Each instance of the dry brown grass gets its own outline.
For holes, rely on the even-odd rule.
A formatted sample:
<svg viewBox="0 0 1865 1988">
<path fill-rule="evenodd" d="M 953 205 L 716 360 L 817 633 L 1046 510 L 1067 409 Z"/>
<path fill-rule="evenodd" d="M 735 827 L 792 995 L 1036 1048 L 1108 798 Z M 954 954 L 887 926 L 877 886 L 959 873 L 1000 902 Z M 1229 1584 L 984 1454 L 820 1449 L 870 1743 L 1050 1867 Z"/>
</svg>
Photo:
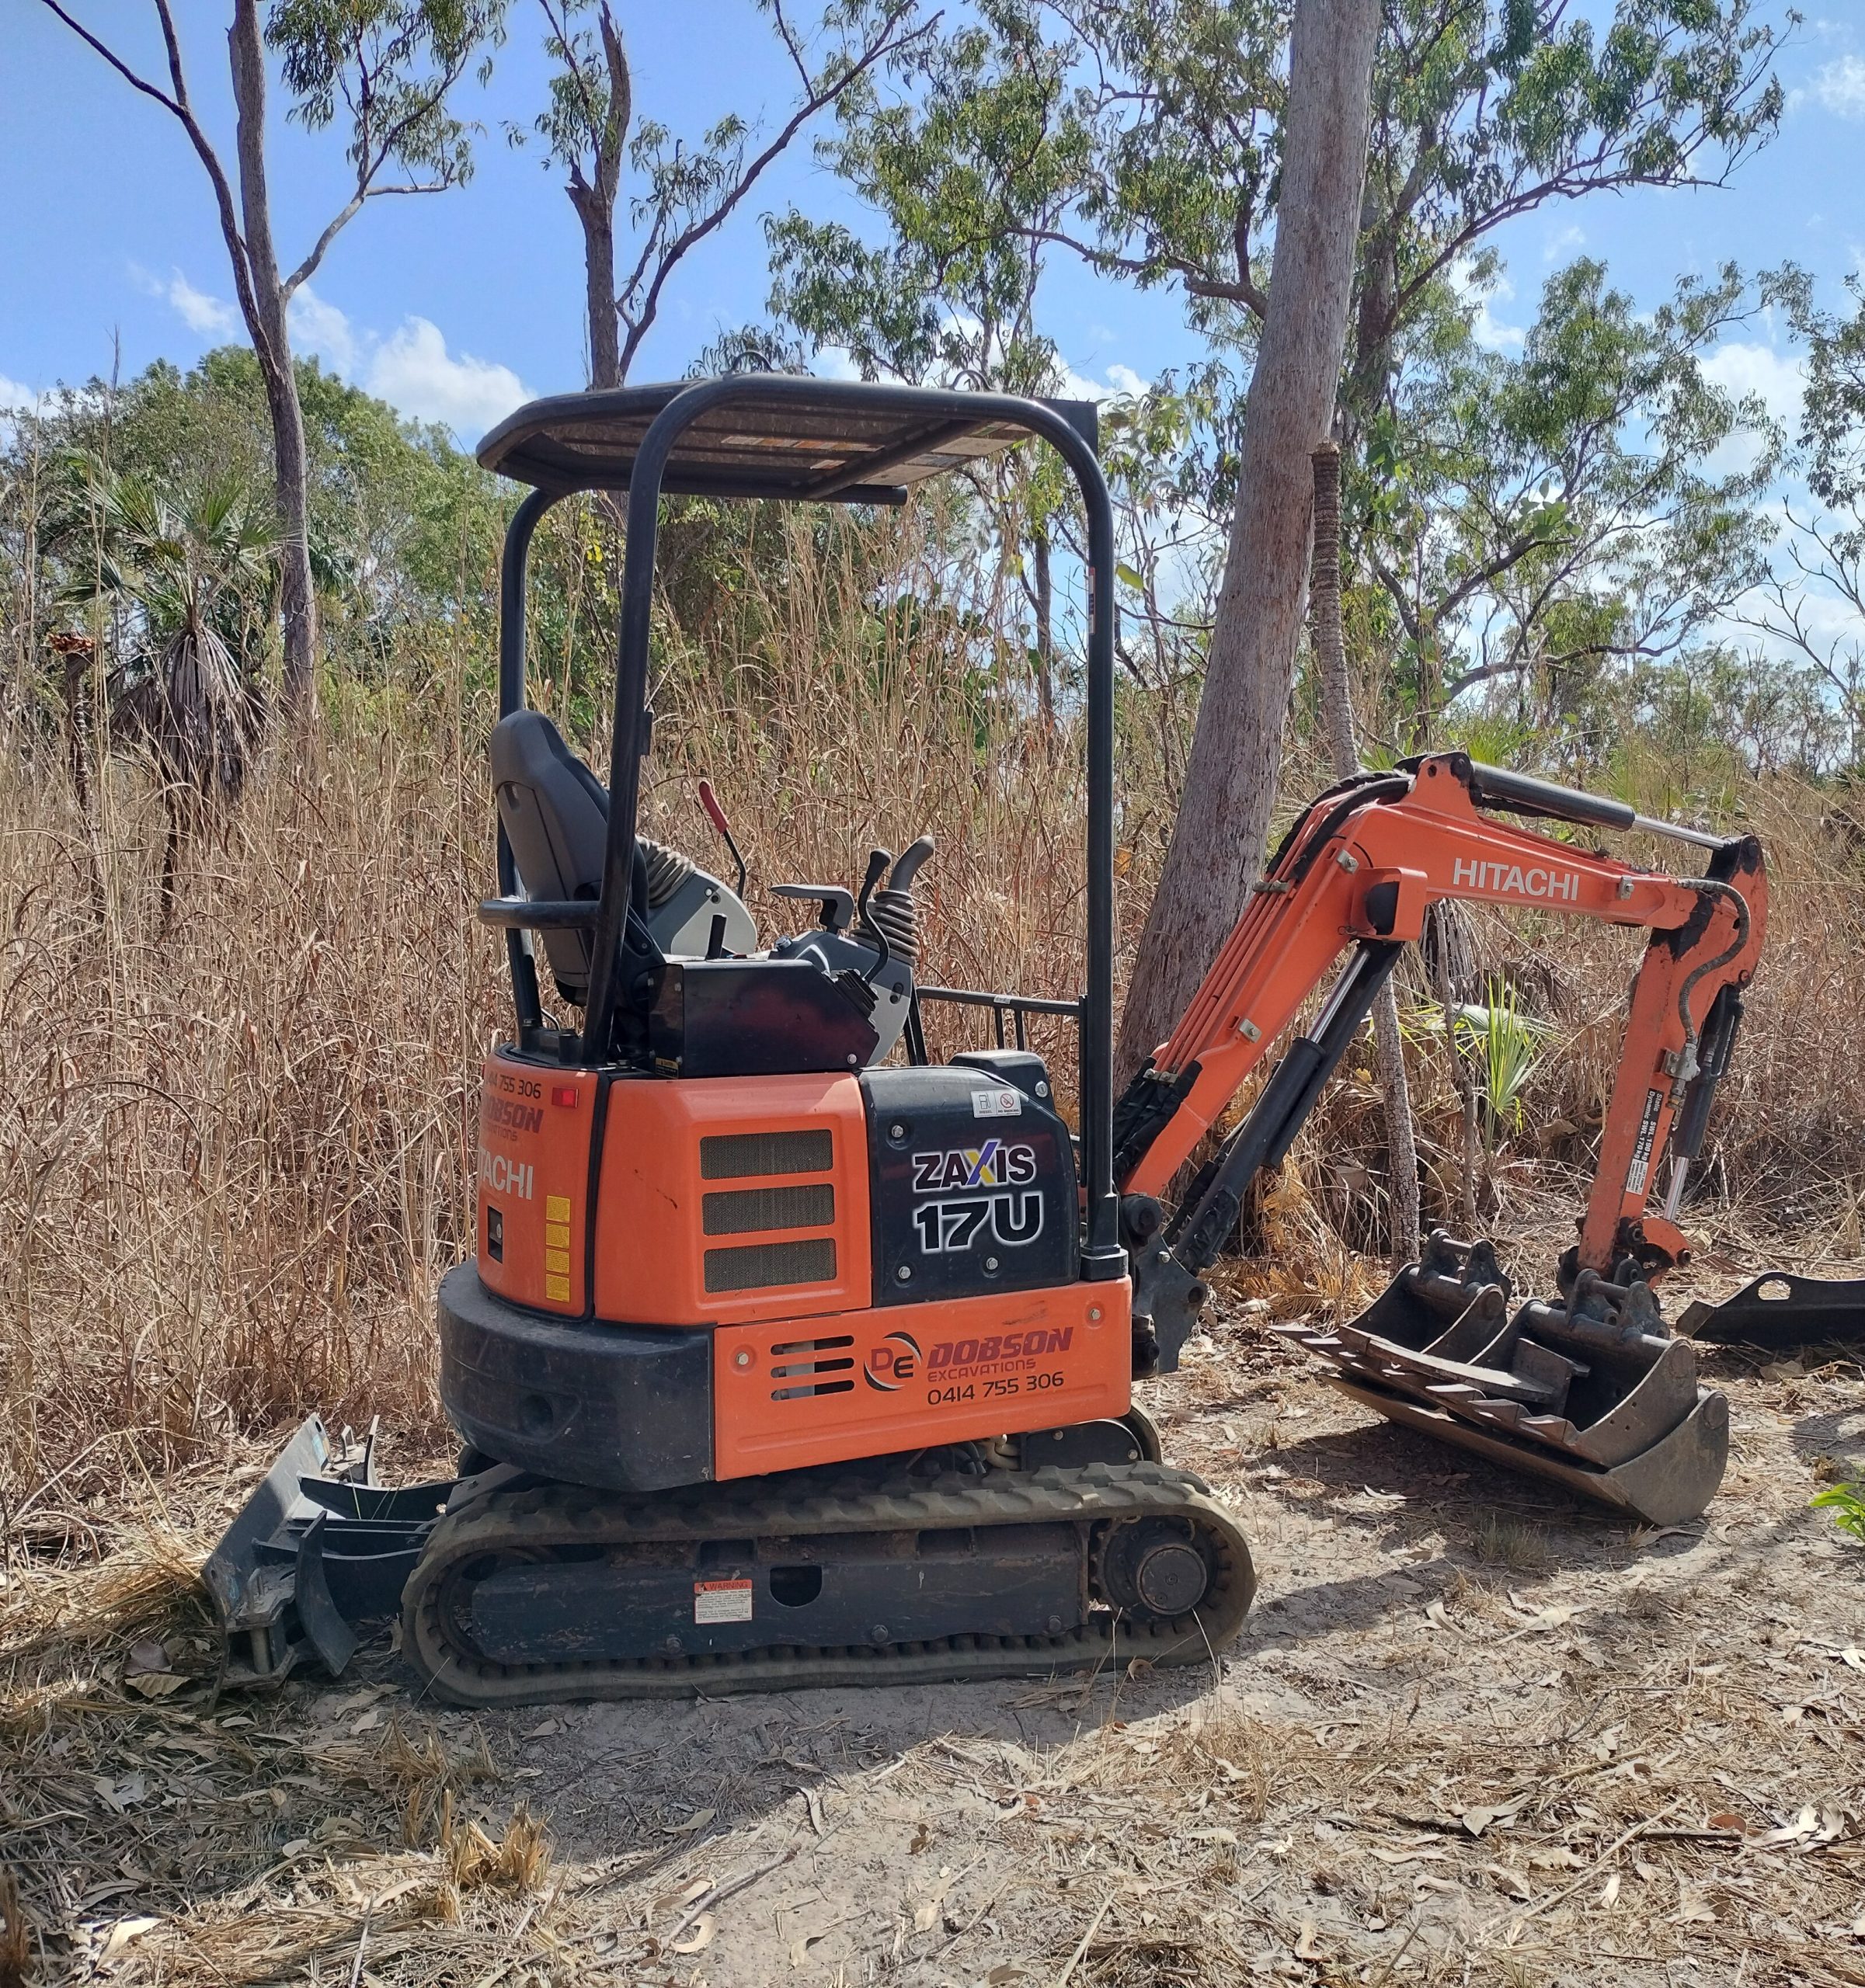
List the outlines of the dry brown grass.
<svg viewBox="0 0 1865 1988">
<path fill-rule="evenodd" d="M 26 739 L 0 742 L 0 1987 L 38 1965 L 40 1927 L 58 1927 L 72 1966 L 149 1957 L 148 1979 L 204 1980 L 475 1979 L 545 1943 L 572 1979 L 597 1939 L 534 1812 L 517 1808 L 499 1749 L 465 1724 L 303 1706 L 287 1718 L 217 1705 L 212 1639 L 190 1576 L 281 1423 L 315 1406 L 339 1423 L 383 1413 L 406 1450 L 443 1440 L 430 1384 L 432 1285 L 466 1246 L 478 1059 L 506 1020 L 497 951 L 467 910 L 492 882 L 482 749 L 490 710 L 457 658 L 423 683 L 338 704 L 304 761 L 268 760 L 236 813 L 186 860 L 182 918 L 160 931 L 160 799 L 137 767 L 114 767 L 86 818 L 57 757 Z M 1547 1981 L 1553 1941 L 1616 1872 L 1667 1904 L 1636 1923 L 1659 1958 L 1706 1957 L 1735 1924 L 1767 1941 L 1769 1912 L 1810 1927 L 1834 1853 L 1741 1865 L 1700 1920 L 1696 1852 L 1647 1842 L 1666 1802 L 1700 1821 L 1715 1793 L 1686 1757 L 1566 1801 L 1547 1769 L 1605 1694 L 1588 1667 L 1494 1757 L 1401 1722 L 1316 1743 L 1254 1704 L 1146 1722 L 1142 1753 L 1115 1715 L 1073 1743 L 993 1761 L 986 1795 L 1012 1788 L 1078 1833 L 1028 1823 L 1030 1869 L 1070 1878 L 1068 1932 L 1043 1963 L 1080 1983 L 1233 1979 L 1266 1952 L 1286 1979 Z M 874 625 L 855 610 L 872 571 L 830 555 L 758 608 L 759 634 L 725 673 L 670 641 L 645 822 L 708 858 L 693 777 L 708 773 L 742 829 L 764 930 L 795 918 L 764 891 L 775 880 L 858 874 L 868 846 L 934 832 L 941 853 L 924 874 L 927 972 L 945 980 L 1063 994 L 1079 980 L 1080 793 L 1073 736 L 1042 739 L 1014 700 L 980 690 L 990 615 L 903 523 L 889 585 L 945 611 Z M 1795 1261 L 1859 1252 L 1865 1174 L 1865 891 L 1849 859 L 1822 841 L 1819 796 L 1783 783 L 1728 797 L 1769 843 L 1776 882 L 1771 944 L 1690 1222 L 1710 1246 L 1796 1230 Z M 1485 1156 L 1483 1211 L 1540 1273 L 1568 1236 L 1635 948 L 1593 927 L 1480 921 L 1481 967 L 1510 976 L 1560 1034 L 1529 1095 L 1526 1131 Z M 1251 1217 L 1266 1257 L 1220 1280 L 1274 1314 L 1358 1306 L 1381 1277 L 1383 1128 L 1369 1070 L 1348 1070 Z M 1517 1830 L 1555 1863 L 1526 1872 L 1536 1901 L 1581 1871 L 1588 1891 L 1528 1915 L 1484 1841 L 1432 1825 L 1461 1885 L 1494 1897 L 1452 1962 L 1251 1900 L 1268 1870 L 1373 1918 L 1421 1910 L 1433 1896 L 1312 1828 L 1370 1791 L 1432 1816 L 1532 1794 Z M 1132 943 L 1171 815 L 1152 714 L 1128 714 L 1123 922 Z M 1454 1210 L 1457 1122 L 1439 1035 L 1411 1044 L 1431 1220 Z M 1771 1823 L 1795 1785 L 1801 1738 L 1707 1684 L 1689 1706 L 1729 1747 L 1782 1759 L 1754 1819 Z M 1453 1604 L 1497 1643 L 1519 1632 L 1503 1583 L 1535 1571 L 1527 1529 L 1498 1519 Z M 1220 1335 L 1241 1364 L 1222 1402 L 1182 1398 L 1183 1430 L 1223 1420 L 1240 1390 L 1286 1398 L 1287 1360 L 1254 1368 L 1252 1328 Z M 667 1916 L 631 1903 L 604 1938 L 622 1972 L 656 1956 Z M 1663 1760 L 1666 1701 L 1637 1696 L 1615 1757 Z M 933 1809 L 982 1772 L 903 1740 Z M 155 1639 L 184 1686 L 148 1697 L 129 1672 L 135 1645 Z M 1673 1621 L 1641 1628 L 1625 1654 L 1679 1646 Z M 1279 1467 L 1279 1495 L 1320 1497 L 1320 1480 Z M 162 1930 L 124 1931 L 115 1885 Z M 1037 1037 L 1063 1076 L 1070 1050 L 1053 1029 Z M 1285 1455 L 1315 1422 L 1265 1430 Z M 104 1797 L 137 1775 L 159 1799 Z M 1236 1491 L 1261 1504 L 1265 1472 Z"/>
<path fill-rule="evenodd" d="M 339 1423 L 383 1411 L 413 1438 L 440 1436 L 428 1380 L 430 1291 L 466 1235 L 478 1060 L 506 1019 L 496 947 L 468 912 L 492 880 L 482 750 L 490 709 L 460 655 L 443 653 L 418 683 L 347 692 L 301 761 L 275 749 L 236 812 L 186 860 L 183 914 L 163 933 L 156 885 L 163 812 L 144 772 L 119 763 L 82 815 L 60 754 L 23 736 L 0 742 L 0 948 L 5 965 L 0 1159 L 0 1503 L 9 1552 L 90 1548 L 87 1503 L 103 1489 L 168 1472 L 315 1406 Z M 711 774 L 752 857 L 753 908 L 770 930 L 795 914 L 763 893 L 776 880 L 858 874 L 868 846 L 933 832 L 940 852 L 924 874 L 927 971 L 951 981 L 1064 994 L 1080 983 L 1081 791 L 1073 732 L 1045 740 L 1004 680 L 1016 673 L 986 578 L 948 558 L 933 519 L 908 516 L 879 548 L 785 521 L 785 583 L 740 603 L 729 663 L 669 632 L 644 819 L 704 859 L 716 853 L 694 785 Z M 1752 823 L 1770 848 L 1776 904 L 1767 959 L 1702 1179 L 1711 1197 L 1693 1218 L 1710 1238 L 1783 1226 L 1856 1246 L 1865 1185 L 1865 976 L 1858 966 L 1865 897 L 1853 860 L 1822 839 L 1822 796 L 1781 781 L 1731 789 L 1721 818 Z M 1623 933 L 1551 919 L 1482 918 L 1476 929 L 1480 971 L 1506 975 L 1557 1034 L 1528 1095 L 1525 1131 L 1484 1157 L 1482 1214 L 1505 1232 L 1557 1236 L 1578 1194 L 1604 1100 L 1634 944 Z M 1369 1069 L 1347 1071 L 1256 1215 L 1263 1261 L 1240 1275 L 1277 1310 L 1363 1302 L 1384 1242 L 1383 1124 Z M 1132 943 L 1164 842 L 1171 726 L 1134 703 L 1123 727 L 1123 930 Z M 1426 1029 L 1411 1045 L 1429 1221 L 1453 1216 L 1460 1135 L 1441 1038 Z M 569 697 L 545 662 L 538 693 L 572 721 L 604 704 L 600 684 Z M 1053 1024 L 1036 1030 L 1066 1090 L 1071 1047 Z M 947 1043 L 984 1039 L 981 1017 L 935 1016 Z"/>
</svg>

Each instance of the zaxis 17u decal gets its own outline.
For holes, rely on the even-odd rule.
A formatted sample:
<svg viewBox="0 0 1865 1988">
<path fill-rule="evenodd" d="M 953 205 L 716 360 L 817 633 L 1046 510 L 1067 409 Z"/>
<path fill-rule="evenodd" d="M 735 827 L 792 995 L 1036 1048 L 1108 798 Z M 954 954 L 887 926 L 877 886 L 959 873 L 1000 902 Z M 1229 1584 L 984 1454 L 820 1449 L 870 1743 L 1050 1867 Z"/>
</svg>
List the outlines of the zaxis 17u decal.
<svg viewBox="0 0 1865 1988">
<path fill-rule="evenodd" d="M 941 1197 L 915 1207 L 912 1215 L 923 1254 L 937 1255 L 970 1251 L 982 1243 L 1016 1246 L 1035 1242 L 1043 1232 L 1043 1197 L 1039 1190 L 952 1195 L 949 1190 L 982 1187 L 1014 1190 L 1037 1176 L 1037 1156 L 1034 1147 L 990 1138 L 976 1148 L 926 1151 L 913 1154 L 914 1192 Z"/>
</svg>

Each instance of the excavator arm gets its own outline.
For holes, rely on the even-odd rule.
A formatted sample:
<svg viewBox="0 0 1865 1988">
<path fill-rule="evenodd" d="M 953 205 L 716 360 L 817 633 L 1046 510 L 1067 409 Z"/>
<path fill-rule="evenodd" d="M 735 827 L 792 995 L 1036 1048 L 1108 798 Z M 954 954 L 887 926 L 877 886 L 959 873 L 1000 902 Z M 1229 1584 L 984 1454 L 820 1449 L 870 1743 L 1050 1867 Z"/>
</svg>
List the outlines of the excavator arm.
<svg viewBox="0 0 1865 1988">
<path fill-rule="evenodd" d="M 1202 1277 L 1233 1228 L 1254 1174 L 1279 1164 L 1407 943 L 1422 939 L 1428 905 L 1445 898 L 1581 917 L 1648 930 L 1578 1243 L 1563 1267 L 1563 1280 L 1652 1280 L 1689 1255 L 1674 1218 L 1688 1164 L 1700 1149 L 1714 1087 L 1727 1062 L 1764 935 L 1767 891 L 1760 846 L 1752 836 L 1728 841 L 1637 815 L 1629 807 L 1445 753 L 1344 783 L 1313 802 L 1290 830 L 1177 1028 L 1132 1084 L 1115 1112 L 1115 1166 L 1135 1277 L 1140 1367 L 1169 1371 L 1206 1295 Z M 1707 874 L 1685 878 L 1649 871 L 1499 816 L 1504 811 L 1595 827 L 1642 828 L 1709 848 Z M 1293 1038 L 1245 1115 L 1200 1171 L 1169 1222 L 1160 1198 L 1345 952 L 1348 961 L 1307 1031 Z M 1672 1163 L 1662 1209 L 1648 1209 L 1666 1148 Z"/>
</svg>

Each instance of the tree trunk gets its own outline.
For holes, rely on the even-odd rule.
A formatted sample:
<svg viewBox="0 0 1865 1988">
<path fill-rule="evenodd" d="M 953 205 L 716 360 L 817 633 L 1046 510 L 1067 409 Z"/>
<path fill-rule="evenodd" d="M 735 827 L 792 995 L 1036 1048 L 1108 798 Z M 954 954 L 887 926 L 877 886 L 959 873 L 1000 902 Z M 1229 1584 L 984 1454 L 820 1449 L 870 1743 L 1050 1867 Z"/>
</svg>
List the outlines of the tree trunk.
<svg viewBox="0 0 1865 1988">
<path fill-rule="evenodd" d="M 1329 429 L 1341 369 L 1367 145 L 1371 68 L 1381 19 L 1380 0 L 1296 0 L 1292 33 L 1282 186 L 1266 313 L 1246 407 L 1236 506 L 1181 810 L 1142 940 L 1123 1020 L 1116 1081 L 1124 1081 L 1167 1034 L 1244 907 L 1263 859 L 1306 590 L 1311 504 L 1310 450 Z"/>
<path fill-rule="evenodd" d="M 632 78 L 626 48 L 607 0 L 601 0 L 597 24 L 603 48 L 608 91 L 600 116 L 589 130 L 590 173 L 586 178 L 581 160 L 572 160 L 567 191 L 582 228 L 585 245 L 586 301 L 590 353 L 590 384 L 596 389 L 613 388 L 623 384 L 614 270 L 614 212 L 619 189 L 624 149 L 632 116 Z"/>
<path fill-rule="evenodd" d="M 1046 753 L 1054 750 L 1056 717 L 1053 677 L 1054 654 L 1051 544 L 1046 528 L 1039 528 L 1032 533 L 1036 687 L 1040 720 Z"/>
<path fill-rule="evenodd" d="M 264 148 L 266 81 L 263 43 L 256 0 L 236 0 L 228 38 L 231 82 L 237 114 L 236 140 L 244 253 L 251 276 L 249 327 L 263 379 L 273 436 L 276 495 L 280 531 L 280 587 L 284 630 L 284 703 L 301 723 L 315 715 L 318 644 L 317 606 L 308 553 L 308 455 L 289 337 L 286 294 L 281 281 L 273 237 Z M 242 251 L 237 239 L 227 245 L 237 266 Z"/>
<path fill-rule="evenodd" d="M 585 246 L 586 299 L 590 350 L 590 384 L 593 388 L 611 388 L 621 384 L 618 328 L 616 312 L 614 263 L 614 220 L 612 207 L 603 210 L 595 195 L 572 189 L 571 196 L 583 228 Z"/>
<path fill-rule="evenodd" d="M 1323 443 L 1313 454 L 1314 543 L 1311 587 L 1311 640 L 1321 683 L 1321 703 L 1337 779 L 1346 779 L 1361 770 L 1344 638 L 1340 555 L 1340 449 L 1331 441 Z M 1418 1155 L 1396 996 L 1390 979 L 1376 999 L 1373 1013 L 1377 1065 L 1385 1107 L 1391 1219 L 1388 1246 L 1395 1270 L 1416 1253 L 1420 1208 Z"/>
</svg>

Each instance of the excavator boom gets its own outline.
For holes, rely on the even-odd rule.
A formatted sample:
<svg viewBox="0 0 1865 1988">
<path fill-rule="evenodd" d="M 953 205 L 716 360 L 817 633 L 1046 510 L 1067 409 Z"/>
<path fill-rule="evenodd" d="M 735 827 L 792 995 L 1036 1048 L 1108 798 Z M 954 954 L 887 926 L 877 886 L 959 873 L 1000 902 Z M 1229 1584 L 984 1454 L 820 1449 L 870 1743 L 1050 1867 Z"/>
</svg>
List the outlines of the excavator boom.
<svg viewBox="0 0 1865 1988">
<path fill-rule="evenodd" d="M 1663 1333 L 1651 1286 L 1689 1252 L 1675 1218 L 1687 1167 L 1699 1150 L 1765 934 L 1767 890 L 1760 846 L 1752 836 L 1725 841 L 1635 815 L 1630 808 L 1444 753 L 1344 784 L 1314 802 L 1291 829 L 1178 1026 L 1116 1106 L 1114 1142 L 1143 1358 L 1169 1371 L 1207 1294 L 1202 1277 L 1233 1229 L 1253 1176 L 1279 1163 L 1407 943 L 1422 940 L 1429 905 L 1450 898 L 1595 919 L 1648 930 L 1579 1239 L 1561 1265 L 1562 1304 L 1526 1307 L 1505 1320 L 1508 1286 L 1488 1246 L 1435 1239 L 1430 1257 L 1408 1268 L 1357 1329 L 1306 1337 L 1371 1406 L 1494 1452 L 1498 1435 L 1526 1445 L 1530 1468 L 1557 1461 L 1582 1492 L 1623 1507 L 1675 1507 L 1671 1492 L 1628 1487 L 1628 1467 L 1703 1411 L 1689 1348 Z M 1498 816 L 1503 809 L 1595 827 L 1644 828 L 1710 848 L 1707 874 L 1686 878 L 1651 871 Z M 1307 1033 L 1293 1038 L 1244 1117 L 1199 1172 L 1169 1222 L 1159 1201 L 1345 952 L 1348 960 Z M 1685 1503 L 1713 1491 L 1722 1462 L 1695 1437 Z M 1666 1150 L 1672 1163 L 1663 1205 L 1650 1207 Z"/>
</svg>

